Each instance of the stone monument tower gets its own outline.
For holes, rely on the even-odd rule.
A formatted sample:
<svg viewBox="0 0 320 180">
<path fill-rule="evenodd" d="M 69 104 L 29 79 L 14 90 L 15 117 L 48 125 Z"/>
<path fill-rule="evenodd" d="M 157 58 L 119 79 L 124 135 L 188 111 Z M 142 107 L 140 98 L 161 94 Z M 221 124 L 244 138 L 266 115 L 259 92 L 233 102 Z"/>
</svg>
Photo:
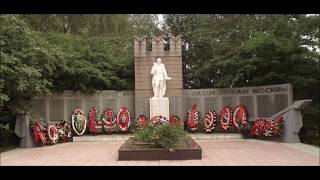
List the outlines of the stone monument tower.
<svg viewBox="0 0 320 180">
<path fill-rule="evenodd" d="M 169 40 L 165 41 L 164 36 L 154 37 L 156 36 L 151 37 L 151 50 L 147 48 L 147 36 L 139 37 L 134 37 L 134 51 L 135 79 L 135 112 L 136 116 L 143 115 L 150 116 L 150 100 L 154 95 L 152 83 L 152 77 L 151 70 L 154 64 L 157 63 L 157 59 L 160 58 L 165 67 L 167 73 L 171 80 L 166 81 L 166 86 L 165 97 L 169 97 L 169 116 L 176 115 L 183 118 L 183 98 L 182 63 L 181 36 L 182 35 L 176 36 L 170 36 Z M 169 47 L 165 49 L 165 43 L 169 43 Z"/>
</svg>

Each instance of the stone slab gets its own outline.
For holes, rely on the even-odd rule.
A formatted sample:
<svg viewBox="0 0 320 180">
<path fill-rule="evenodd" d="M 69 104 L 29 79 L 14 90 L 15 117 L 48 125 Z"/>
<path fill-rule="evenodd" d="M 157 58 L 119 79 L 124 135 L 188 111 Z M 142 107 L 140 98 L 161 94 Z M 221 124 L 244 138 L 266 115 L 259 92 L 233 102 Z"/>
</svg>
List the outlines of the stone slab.
<svg viewBox="0 0 320 180">
<path fill-rule="evenodd" d="M 167 118 L 171 118 L 169 116 L 169 98 L 150 98 L 150 118 L 154 116 L 158 116 L 161 115 Z"/>
</svg>

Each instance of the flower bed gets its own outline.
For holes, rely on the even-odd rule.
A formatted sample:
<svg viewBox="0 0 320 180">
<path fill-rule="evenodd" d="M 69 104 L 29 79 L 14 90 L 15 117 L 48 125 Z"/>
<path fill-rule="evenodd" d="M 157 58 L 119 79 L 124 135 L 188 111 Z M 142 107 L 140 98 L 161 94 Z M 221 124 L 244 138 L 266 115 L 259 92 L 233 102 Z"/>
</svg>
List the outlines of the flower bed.
<svg viewBox="0 0 320 180">
<path fill-rule="evenodd" d="M 185 160 L 198 159 L 202 159 L 202 150 L 200 146 L 190 137 L 188 137 L 184 143 L 177 145 L 173 148 L 155 148 L 153 144 L 151 143 L 142 143 L 138 141 L 133 138 L 129 138 L 120 148 L 118 151 L 119 156 L 117 160 Z"/>
</svg>

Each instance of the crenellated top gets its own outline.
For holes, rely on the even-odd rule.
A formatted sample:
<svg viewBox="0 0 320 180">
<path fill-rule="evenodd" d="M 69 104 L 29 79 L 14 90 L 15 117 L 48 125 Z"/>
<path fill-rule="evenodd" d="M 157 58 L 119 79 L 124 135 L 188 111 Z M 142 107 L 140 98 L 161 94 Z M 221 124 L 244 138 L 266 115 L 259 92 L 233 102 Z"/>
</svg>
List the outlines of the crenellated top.
<svg viewBox="0 0 320 180">
<path fill-rule="evenodd" d="M 177 36 L 170 35 L 166 38 L 163 34 L 159 36 L 153 36 L 150 38 L 146 37 L 148 36 L 137 37 L 139 36 L 134 36 L 134 53 L 135 57 L 146 57 L 147 53 L 150 53 L 152 57 L 153 56 L 164 56 L 164 54 L 168 55 L 169 56 L 180 56 L 181 54 L 181 35 L 177 35 Z"/>
</svg>

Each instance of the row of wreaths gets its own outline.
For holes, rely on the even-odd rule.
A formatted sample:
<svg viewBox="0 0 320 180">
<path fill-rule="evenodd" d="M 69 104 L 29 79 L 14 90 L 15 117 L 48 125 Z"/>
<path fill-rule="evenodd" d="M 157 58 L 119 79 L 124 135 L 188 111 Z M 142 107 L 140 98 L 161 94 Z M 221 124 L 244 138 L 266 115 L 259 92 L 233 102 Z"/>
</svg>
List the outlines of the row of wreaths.
<svg viewBox="0 0 320 180">
<path fill-rule="evenodd" d="M 72 141 L 72 132 L 71 125 L 65 121 L 61 120 L 60 124 L 57 124 L 45 123 L 39 120 L 36 120 L 31 126 L 31 127 L 33 131 L 34 140 L 35 144 L 51 145 L 53 144 L 65 142 Z"/>
<path fill-rule="evenodd" d="M 212 133 L 217 125 L 226 131 L 232 127 L 233 127 L 241 132 L 244 130 L 249 130 L 249 136 L 280 136 L 281 134 L 284 122 L 283 115 L 277 117 L 272 119 L 258 119 L 251 123 L 248 122 L 248 114 L 244 105 L 240 104 L 233 110 L 228 106 L 223 107 L 218 115 L 213 109 L 210 109 L 202 119 L 201 113 L 195 103 L 187 113 L 186 119 L 184 122 L 188 130 L 192 131 L 203 130 L 208 133 Z M 112 132 L 118 130 L 125 132 L 129 131 L 129 128 L 131 124 L 130 119 L 130 113 L 126 107 L 122 107 L 116 115 L 112 110 L 108 108 L 103 111 L 100 118 L 100 114 L 96 107 L 92 107 L 89 114 L 89 119 L 88 122 L 83 111 L 78 108 L 74 110 L 72 117 L 72 128 L 77 135 L 83 135 L 87 128 L 91 133 Z M 157 122 L 173 124 L 179 122 L 183 124 L 177 116 L 172 116 L 168 119 L 162 116 L 151 117 L 149 121 L 144 115 L 139 115 L 135 123 L 137 129 L 141 129 L 148 124 Z"/>
<path fill-rule="evenodd" d="M 176 116 L 172 116 L 168 119 L 163 116 L 155 116 L 150 119 L 148 119 L 143 115 L 138 116 L 135 125 L 136 129 L 141 129 L 150 123 L 152 124 L 157 122 L 173 124 L 178 123 L 185 123 L 187 130 L 194 131 L 203 130 L 208 133 L 212 133 L 217 125 L 226 131 L 232 127 L 236 128 L 241 132 L 245 132 L 242 130 L 247 130 L 249 136 L 256 136 L 260 137 L 267 136 L 280 136 L 283 128 L 284 121 L 283 114 L 273 119 L 258 119 L 251 123 L 248 122 L 248 114 L 244 105 L 239 105 L 233 110 L 228 106 L 223 107 L 223 108 L 218 115 L 213 109 L 210 109 L 202 119 L 201 113 L 195 103 L 187 113 L 186 120 L 182 121 Z M 35 141 L 36 144 L 55 144 L 59 142 L 66 142 L 72 140 L 72 131 L 78 135 L 83 135 L 87 129 L 92 133 L 113 132 L 117 130 L 124 132 L 128 132 L 131 124 L 129 111 L 126 107 L 122 107 L 116 115 L 112 110 L 108 108 L 103 111 L 100 118 L 100 114 L 96 107 L 92 107 L 90 110 L 88 122 L 84 113 L 81 109 L 77 108 L 73 111 L 71 125 L 65 121 L 61 121 L 60 124 L 45 124 L 41 121 L 35 121 L 32 127 Z"/>
<path fill-rule="evenodd" d="M 111 132 L 116 130 L 117 129 L 121 131 L 126 132 L 129 130 L 130 123 L 130 114 L 127 108 L 126 107 L 122 107 L 116 117 L 115 118 L 115 113 L 110 109 L 108 108 L 104 110 L 100 117 L 99 118 L 100 114 L 96 107 L 92 107 L 90 110 L 89 116 L 89 120 L 88 122 L 86 117 L 84 113 L 81 109 L 77 108 L 74 111 L 72 115 L 72 122 L 71 120 L 72 127 L 76 135 L 83 135 L 87 129 L 92 133 Z"/>
<path fill-rule="evenodd" d="M 260 118 L 252 122 L 248 122 L 248 114 L 245 106 L 241 104 L 236 107 L 233 112 L 232 107 L 224 106 L 218 115 L 212 108 L 207 112 L 202 121 L 201 117 L 201 113 L 198 108 L 198 107 L 195 103 L 187 113 L 187 118 L 186 123 L 187 127 L 190 131 L 194 131 L 198 130 L 202 128 L 202 125 L 205 132 L 210 133 L 214 130 L 217 124 L 218 124 L 220 128 L 224 129 L 226 131 L 232 127 L 243 133 L 247 133 L 246 136 L 256 137 L 254 136 L 262 137 L 267 136 L 265 137 L 276 136 L 281 136 L 282 131 L 284 123 L 284 119 L 282 114 L 274 118 L 268 118 L 264 119 Z"/>
<path fill-rule="evenodd" d="M 90 110 L 88 120 L 87 119 L 83 111 L 79 108 L 75 109 L 73 113 L 71 122 L 73 130 L 79 136 L 84 134 L 87 129 L 91 133 L 98 134 L 104 132 L 116 132 L 114 131 L 128 132 L 129 128 L 132 124 L 129 111 L 127 107 L 122 107 L 116 115 L 110 108 L 106 108 L 101 114 L 101 115 L 96 107 L 92 107 Z M 172 116 L 169 120 L 162 116 L 155 116 L 148 120 L 145 115 L 140 115 L 135 123 L 137 129 L 140 129 L 150 123 L 160 122 L 161 123 L 174 123 L 179 121 L 178 116 Z"/>
</svg>

